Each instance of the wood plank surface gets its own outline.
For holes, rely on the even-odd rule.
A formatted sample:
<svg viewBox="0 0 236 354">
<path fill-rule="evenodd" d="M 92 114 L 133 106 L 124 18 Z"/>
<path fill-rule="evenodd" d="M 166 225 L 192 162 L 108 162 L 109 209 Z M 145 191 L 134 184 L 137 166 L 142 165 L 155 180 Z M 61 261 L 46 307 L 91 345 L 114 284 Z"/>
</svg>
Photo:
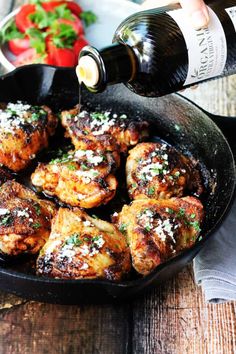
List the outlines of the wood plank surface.
<svg viewBox="0 0 236 354">
<path fill-rule="evenodd" d="M 144 296 L 130 303 L 111 305 L 97 305 L 67 306 L 46 304 L 30 301 L 8 294 L 0 293 L 0 354 L 75 354 L 177 354 L 236 354 L 236 302 L 214 305 L 206 304 L 201 289 L 194 284 L 192 266 L 188 266 L 174 278 L 149 292 Z M 200 85 L 195 91 L 187 90 L 184 94 L 212 112 L 228 115 L 236 115 L 236 110 L 234 98 L 236 83 L 235 76 Z M 10 1 L 0 0 L 0 16 L 5 15 L 11 7 Z M 15 7 L 23 3 L 23 0 L 15 1 Z"/>
<path fill-rule="evenodd" d="M 80 353 L 82 354 L 115 353 L 113 354 L 127 353 L 129 340 L 128 316 L 125 316 L 129 310 L 129 305 L 71 306 L 54 305 L 39 303 L 28 301 L 7 295 L 0 295 L 0 303 L 4 304 L 0 312 L 0 354 L 58 354 L 63 353 L 76 354 Z"/>
</svg>

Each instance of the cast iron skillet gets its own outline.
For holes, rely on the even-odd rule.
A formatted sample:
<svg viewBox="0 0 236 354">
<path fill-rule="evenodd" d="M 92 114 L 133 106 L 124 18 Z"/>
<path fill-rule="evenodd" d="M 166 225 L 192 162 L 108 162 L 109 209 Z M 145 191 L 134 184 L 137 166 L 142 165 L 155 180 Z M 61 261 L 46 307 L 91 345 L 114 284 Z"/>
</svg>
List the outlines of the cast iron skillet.
<svg viewBox="0 0 236 354">
<path fill-rule="evenodd" d="M 163 98 L 154 99 L 141 97 L 132 93 L 121 84 L 108 89 L 104 93 L 95 95 L 84 92 L 82 98 L 84 102 L 90 102 L 91 107 L 106 109 L 113 107 L 113 111 L 136 115 L 152 121 L 152 133 L 164 139 L 171 144 L 193 156 L 198 161 L 202 171 L 206 188 L 204 200 L 206 215 L 202 231 L 203 239 L 195 244 L 195 246 L 156 268 L 151 274 L 143 278 L 138 278 L 118 283 L 99 280 L 58 280 L 42 278 L 26 272 L 19 267 L 6 263 L 0 265 L 0 289 L 28 298 L 46 302 L 70 304 L 80 303 L 86 301 L 96 302 L 133 297 L 149 287 L 160 283 L 177 272 L 194 258 L 197 253 L 218 228 L 229 209 L 234 191 L 236 174 L 234 160 L 230 147 L 219 129 L 207 115 L 201 110 L 186 100 L 177 95 L 170 95 Z M 78 82 L 73 70 L 39 65 L 31 65 L 16 70 L 0 79 L 0 101 L 26 100 L 30 103 L 46 104 L 55 110 L 68 108 L 78 103 Z"/>
</svg>

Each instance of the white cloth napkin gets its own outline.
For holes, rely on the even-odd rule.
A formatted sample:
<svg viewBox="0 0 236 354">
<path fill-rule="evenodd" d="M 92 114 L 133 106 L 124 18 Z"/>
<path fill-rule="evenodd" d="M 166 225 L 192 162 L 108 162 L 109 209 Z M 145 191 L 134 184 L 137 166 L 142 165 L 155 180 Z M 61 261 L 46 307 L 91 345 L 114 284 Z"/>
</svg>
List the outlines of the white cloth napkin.
<svg viewBox="0 0 236 354">
<path fill-rule="evenodd" d="M 213 237 L 208 241 L 206 245 L 197 256 L 194 261 L 194 270 L 196 283 L 202 286 L 207 302 L 218 303 L 227 301 L 236 300 L 236 197 L 235 199 L 232 208 L 223 224 Z"/>
</svg>

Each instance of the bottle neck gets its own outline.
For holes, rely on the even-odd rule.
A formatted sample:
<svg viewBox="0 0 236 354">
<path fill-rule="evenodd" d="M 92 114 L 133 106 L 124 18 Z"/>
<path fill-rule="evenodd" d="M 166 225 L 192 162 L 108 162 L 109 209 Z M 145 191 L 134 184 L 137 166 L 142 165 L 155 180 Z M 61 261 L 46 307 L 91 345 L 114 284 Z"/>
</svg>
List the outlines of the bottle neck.
<svg viewBox="0 0 236 354">
<path fill-rule="evenodd" d="M 95 92 L 100 92 L 102 91 L 107 87 L 105 86 L 123 82 L 131 81 L 134 76 L 136 69 L 136 64 L 135 57 L 133 51 L 129 47 L 119 43 L 115 43 L 110 46 L 104 48 L 99 51 L 93 47 L 87 46 L 81 51 L 80 56 L 79 62 L 82 57 L 87 56 L 91 57 L 95 61 L 97 65 L 98 71 L 98 79 L 96 85 L 91 87 L 87 87 L 90 91 Z"/>
</svg>

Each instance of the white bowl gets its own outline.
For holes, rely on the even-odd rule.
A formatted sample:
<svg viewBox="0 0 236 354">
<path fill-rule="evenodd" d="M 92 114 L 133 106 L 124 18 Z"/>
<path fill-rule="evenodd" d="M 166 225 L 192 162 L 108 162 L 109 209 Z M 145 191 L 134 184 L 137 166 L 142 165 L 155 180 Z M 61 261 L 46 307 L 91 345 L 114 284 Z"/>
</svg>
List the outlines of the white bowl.
<svg viewBox="0 0 236 354">
<path fill-rule="evenodd" d="M 96 48 L 100 48 L 111 44 L 114 32 L 118 26 L 125 18 L 134 13 L 140 11 L 140 5 L 131 2 L 126 0 L 101 0 L 97 1 L 91 0 L 81 0 L 78 2 L 84 10 L 91 10 L 97 15 L 98 19 L 96 23 L 85 29 L 85 35 L 90 44 Z M 0 49 L 0 63 L 4 68 L 6 72 L 14 70 L 15 68 L 11 61 L 14 61 L 15 57 L 9 50 L 7 44 L 3 44 Z M 16 15 L 19 10 L 19 7 L 5 17 L 0 23 L 0 30 Z"/>
</svg>

